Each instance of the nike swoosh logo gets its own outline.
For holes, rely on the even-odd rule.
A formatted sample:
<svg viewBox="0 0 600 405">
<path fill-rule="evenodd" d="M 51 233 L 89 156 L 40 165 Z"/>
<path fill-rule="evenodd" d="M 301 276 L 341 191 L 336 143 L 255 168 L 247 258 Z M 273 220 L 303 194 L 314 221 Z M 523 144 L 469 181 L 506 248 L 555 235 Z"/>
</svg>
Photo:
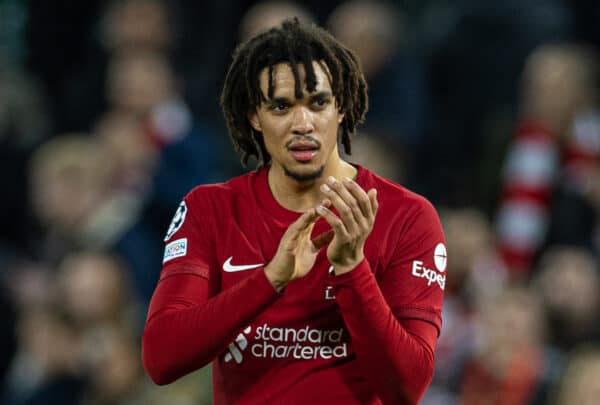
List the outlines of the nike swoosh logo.
<svg viewBox="0 0 600 405">
<path fill-rule="evenodd" d="M 233 257 L 231 255 L 223 264 L 223 270 L 226 272 L 236 272 L 249 270 L 257 268 L 263 266 L 263 264 L 262 263 L 258 264 L 246 265 L 232 265 L 231 262 Z"/>
</svg>

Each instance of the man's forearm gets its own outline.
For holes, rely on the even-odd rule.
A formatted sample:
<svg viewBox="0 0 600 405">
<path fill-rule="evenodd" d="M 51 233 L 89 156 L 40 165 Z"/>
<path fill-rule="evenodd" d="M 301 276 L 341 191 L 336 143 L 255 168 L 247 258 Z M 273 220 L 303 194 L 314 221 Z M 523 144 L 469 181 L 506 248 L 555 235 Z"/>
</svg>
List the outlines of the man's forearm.
<svg viewBox="0 0 600 405">
<path fill-rule="evenodd" d="M 239 331 L 247 325 L 279 296 L 266 278 L 263 271 L 257 270 L 251 277 L 209 299 L 201 302 L 192 302 L 199 296 L 208 296 L 208 284 L 206 279 L 193 275 L 174 275 L 166 278 L 159 283 L 151 304 L 151 312 L 147 321 L 142 340 L 142 354 L 144 366 L 154 382 L 161 385 L 171 383 L 182 376 L 198 369 L 209 363 L 225 349 Z"/>
<path fill-rule="evenodd" d="M 363 261 L 359 266 L 350 272 L 335 278 L 336 290 L 336 299 L 350 334 L 360 367 L 364 370 L 365 377 L 373 383 L 380 398 L 385 404 L 416 404 L 424 393 L 432 377 L 433 371 L 433 352 L 424 339 L 410 333 L 403 327 L 393 313 L 382 294 L 367 262 Z"/>
</svg>

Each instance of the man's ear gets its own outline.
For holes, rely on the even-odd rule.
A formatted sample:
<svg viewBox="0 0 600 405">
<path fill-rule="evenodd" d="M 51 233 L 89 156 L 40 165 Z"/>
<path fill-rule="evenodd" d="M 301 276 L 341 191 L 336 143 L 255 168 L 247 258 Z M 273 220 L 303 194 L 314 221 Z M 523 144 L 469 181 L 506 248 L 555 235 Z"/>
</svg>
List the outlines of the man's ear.
<svg viewBox="0 0 600 405">
<path fill-rule="evenodd" d="M 248 112 L 247 117 L 251 125 L 256 131 L 261 132 L 262 132 L 261 126 L 259 121 L 257 113 L 255 111 L 250 113 L 249 114 Z"/>
</svg>

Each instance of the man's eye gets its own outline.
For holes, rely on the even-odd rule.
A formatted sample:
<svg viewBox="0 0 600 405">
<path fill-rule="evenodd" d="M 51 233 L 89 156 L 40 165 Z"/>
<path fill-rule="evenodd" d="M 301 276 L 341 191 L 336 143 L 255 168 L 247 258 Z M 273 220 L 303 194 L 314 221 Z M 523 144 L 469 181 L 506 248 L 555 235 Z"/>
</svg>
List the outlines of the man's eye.
<svg viewBox="0 0 600 405">
<path fill-rule="evenodd" d="M 322 107 L 324 106 L 329 102 L 325 99 L 316 99 L 313 101 L 313 105 L 317 107 Z"/>
<path fill-rule="evenodd" d="M 272 104 L 270 108 L 275 111 L 283 111 L 287 110 L 288 106 L 286 103 L 275 103 L 277 104 Z"/>
</svg>

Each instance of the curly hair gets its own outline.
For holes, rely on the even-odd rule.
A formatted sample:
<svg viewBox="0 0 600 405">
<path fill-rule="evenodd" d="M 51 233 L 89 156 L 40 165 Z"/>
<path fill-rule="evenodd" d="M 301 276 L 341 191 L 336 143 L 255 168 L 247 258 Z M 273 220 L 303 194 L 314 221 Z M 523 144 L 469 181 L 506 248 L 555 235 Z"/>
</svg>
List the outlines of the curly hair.
<svg viewBox="0 0 600 405">
<path fill-rule="evenodd" d="M 363 122 L 368 106 L 367 85 L 358 59 L 354 53 L 339 42 L 329 33 L 316 25 L 303 23 L 296 18 L 286 20 L 281 25 L 259 34 L 238 46 L 233 54 L 233 59 L 226 77 L 221 97 L 221 105 L 230 135 L 236 152 L 240 153 L 242 165 L 246 166 L 251 155 L 257 159 L 259 167 L 270 162 L 271 158 L 266 149 L 261 132 L 255 131 L 249 123 L 248 113 L 255 111 L 267 98 L 272 98 L 274 93 L 273 76 L 273 66 L 284 62 L 290 65 L 295 79 L 295 97 L 301 99 L 303 94 L 298 68 L 298 64 L 304 65 L 306 88 L 309 92 L 314 92 L 317 84 L 312 61 L 325 62 L 331 76 L 331 87 L 339 111 L 345 115 L 339 127 L 338 136 L 347 154 L 351 154 L 351 137 L 355 132 L 357 126 Z M 266 67 L 269 75 L 268 92 L 266 96 L 260 91 L 259 75 Z"/>
</svg>

